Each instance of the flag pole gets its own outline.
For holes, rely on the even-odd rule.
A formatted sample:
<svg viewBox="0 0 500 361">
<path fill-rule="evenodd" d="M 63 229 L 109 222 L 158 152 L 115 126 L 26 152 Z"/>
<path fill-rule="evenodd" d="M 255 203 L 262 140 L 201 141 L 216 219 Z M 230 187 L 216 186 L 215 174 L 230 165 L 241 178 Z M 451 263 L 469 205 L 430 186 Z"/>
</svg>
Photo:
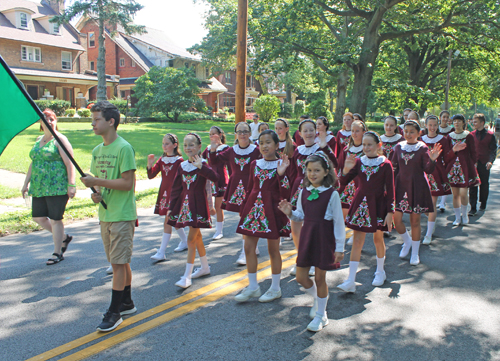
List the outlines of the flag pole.
<svg viewBox="0 0 500 361">
<path fill-rule="evenodd" d="M 45 118 L 45 116 L 31 97 L 27 92 L 24 87 L 6 63 L 0 54 L 0 61 L 2 65 L 22 93 L 25 97 L 32 107 L 40 117 L 44 124 L 54 137 L 54 138 L 62 149 L 66 154 L 81 176 L 84 178 L 85 174 L 63 143 L 60 140 L 55 131 Z M 106 210 L 107 208 L 106 204 L 102 199 L 101 203 Z M 98 193 L 94 187 L 90 187 L 93 193 Z"/>
</svg>

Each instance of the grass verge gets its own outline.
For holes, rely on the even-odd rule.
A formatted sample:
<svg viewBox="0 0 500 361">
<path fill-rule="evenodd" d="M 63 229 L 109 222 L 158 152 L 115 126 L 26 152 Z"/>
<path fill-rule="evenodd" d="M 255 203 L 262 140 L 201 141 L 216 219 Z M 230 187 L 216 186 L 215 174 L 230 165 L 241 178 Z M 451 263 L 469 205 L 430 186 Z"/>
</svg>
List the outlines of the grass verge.
<svg viewBox="0 0 500 361">
<path fill-rule="evenodd" d="M 21 197 L 21 193 L 19 189 L 13 188 L 6 186 L 0 184 L 0 199 L 7 199 Z"/>
</svg>

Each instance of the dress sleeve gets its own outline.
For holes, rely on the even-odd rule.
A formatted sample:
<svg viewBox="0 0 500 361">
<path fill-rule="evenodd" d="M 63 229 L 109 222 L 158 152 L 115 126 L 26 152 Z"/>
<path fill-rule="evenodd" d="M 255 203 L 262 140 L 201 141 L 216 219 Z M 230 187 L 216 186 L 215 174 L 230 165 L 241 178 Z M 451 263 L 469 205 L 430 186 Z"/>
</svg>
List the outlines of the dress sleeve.
<svg viewBox="0 0 500 361">
<path fill-rule="evenodd" d="M 183 168 L 179 167 L 175 176 L 171 192 L 169 210 L 173 210 L 174 207 L 182 191 L 182 178 L 181 173 L 182 169 Z"/>
<path fill-rule="evenodd" d="M 302 200 L 302 195 L 303 189 L 302 189 L 299 194 L 297 202 L 296 210 L 292 210 L 292 215 L 288 218 L 290 218 L 290 220 L 297 222 L 301 222 L 304 220 L 304 216 L 302 204 L 301 198 Z"/>
<path fill-rule="evenodd" d="M 299 151 L 295 150 L 294 154 L 290 159 L 290 161 L 289 172 L 288 172 L 291 184 L 293 184 L 298 173 L 297 168 L 297 164 L 296 160 L 297 158 L 298 152 Z"/>
<path fill-rule="evenodd" d="M 333 135 L 332 137 L 328 143 L 328 145 L 334 154 L 336 157 L 337 155 L 337 142 L 335 137 Z"/>
<path fill-rule="evenodd" d="M 291 184 L 289 176 L 289 171 L 291 164 L 290 162 L 290 165 L 282 176 L 280 176 L 278 172 L 276 172 L 277 174 L 279 185 L 280 198 L 289 200 L 291 195 Z"/>
<path fill-rule="evenodd" d="M 230 159 L 231 151 L 232 147 L 229 147 L 220 152 L 214 151 L 216 152 L 209 151 L 210 155 L 209 159 L 211 164 L 215 165 L 220 162 L 224 163 L 228 163 Z"/>
<path fill-rule="evenodd" d="M 333 216 L 334 235 L 335 237 L 336 247 L 335 252 L 344 253 L 345 240 L 346 236 L 344 219 L 340 199 L 338 191 L 334 191 L 330 199 L 328 206 L 329 210 Z"/>
<path fill-rule="evenodd" d="M 390 159 L 393 169 L 394 174 L 394 178 L 396 178 L 399 171 L 399 166 L 398 151 L 400 147 L 399 143 L 394 147 L 394 151 L 392 152 L 391 159 Z"/>
<path fill-rule="evenodd" d="M 161 157 L 153 166 L 150 170 L 150 168 L 147 168 L 147 171 L 148 179 L 152 179 L 160 172 L 161 168 Z"/>
<path fill-rule="evenodd" d="M 445 137 L 447 145 L 447 150 L 446 154 L 444 154 L 443 158 L 445 165 L 449 164 L 451 162 L 455 159 L 456 155 L 456 154 L 453 150 L 452 142 L 450 137 L 446 136 Z"/>
<path fill-rule="evenodd" d="M 218 181 L 219 177 L 217 173 L 210 167 L 206 164 L 208 163 L 203 162 L 202 164 L 202 168 L 199 170 L 199 174 L 209 180 L 215 183 Z"/>
<path fill-rule="evenodd" d="M 390 162 L 387 162 L 385 168 L 385 182 L 387 202 L 387 212 L 390 213 L 394 213 L 395 211 L 395 198 L 394 177 L 394 173 L 392 165 Z"/>
</svg>

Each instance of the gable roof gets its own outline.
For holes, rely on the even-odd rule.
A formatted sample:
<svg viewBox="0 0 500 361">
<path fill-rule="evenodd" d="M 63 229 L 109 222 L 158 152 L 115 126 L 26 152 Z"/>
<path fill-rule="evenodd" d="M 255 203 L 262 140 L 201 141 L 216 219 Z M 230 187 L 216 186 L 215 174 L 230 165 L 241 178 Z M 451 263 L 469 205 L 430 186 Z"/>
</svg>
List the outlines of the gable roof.
<svg viewBox="0 0 500 361">
<path fill-rule="evenodd" d="M 40 23 L 35 19 L 50 16 L 57 15 L 51 7 L 39 0 L 27 1 L 29 0 L 2 0 L 0 3 L 0 12 L 11 9 L 18 8 L 24 8 L 33 11 L 32 17 L 33 27 L 29 30 L 19 29 L 7 19 L 4 15 L 0 13 L 0 38 L 19 41 L 36 44 L 52 46 L 60 48 L 83 51 L 86 50 L 78 43 L 78 39 L 73 33 L 70 26 L 66 24 L 60 25 L 60 35 L 55 35 L 48 33 Z"/>
<path fill-rule="evenodd" d="M 134 60 L 136 64 L 140 67 L 146 72 L 148 72 L 150 68 L 155 65 L 149 60 L 145 57 L 143 53 L 138 50 L 129 40 L 121 36 L 121 34 L 117 32 L 115 36 L 112 38 L 108 31 L 107 35 L 128 55 Z"/>
</svg>

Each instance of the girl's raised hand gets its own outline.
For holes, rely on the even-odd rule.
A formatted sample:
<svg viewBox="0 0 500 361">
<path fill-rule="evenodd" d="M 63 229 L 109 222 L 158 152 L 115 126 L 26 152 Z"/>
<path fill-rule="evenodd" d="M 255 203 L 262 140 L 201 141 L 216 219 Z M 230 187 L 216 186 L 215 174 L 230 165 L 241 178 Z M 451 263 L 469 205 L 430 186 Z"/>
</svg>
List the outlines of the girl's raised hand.
<svg viewBox="0 0 500 361">
<path fill-rule="evenodd" d="M 198 155 L 194 155 L 191 160 L 191 163 L 199 169 L 203 168 L 202 167 L 202 158 Z"/>
<path fill-rule="evenodd" d="M 217 148 L 221 143 L 220 136 L 217 134 L 213 134 L 209 136 L 211 137 L 210 138 L 211 152 L 215 152 Z"/>
<path fill-rule="evenodd" d="M 390 232 L 392 231 L 393 221 L 393 213 L 391 213 L 389 212 L 386 216 L 384 221 L 383 226 L 387 226 L 388 228 L 388 232 Z"/>
<path fill-rule="evenodd" d="M 356 162 L 356 155 L 354 154 L 349 154 L 346 159 L 344 164 L 343 173 L 346 174 L 355 166 Z"/>
<path fill-rule="evenodd" d="M 467 146 L 465 142 L 461 143 L 458 143 L 454 145 L 452 149 L 454 153 L 456 153 L 460 151 L 465 149 Z"/>
<path fill-rule="evenodd" d="M 291 216 L 292 212 L 292 204 L 285 199 L 284 199 L 282 200 L 281 200 L 278 206 L 278 209 L 288 216 Z"/>
<path fill-rule="evenodd" d="M 442 149 L 442 147 L 440 143 L 436 143 L 432 149 L 432 150 L 429 151 L 429 156 L 432 161 L 434 161 L 438 158 L 440 153 L 441 153 Z"/>
<path fill-rule="evenodd" d="M 147 166 L 148 168 L 152 168 L 153 166 L 155 157 L 154 154 L 149 154 L 147 158 Z"/>
<path fill-rule="evenodd" d="M 280 158 L 281 158 L 281 163 L 280 161 L 277 167 L 278 174 L 281 176 L 283 176 L 283 175 L 290 164 L 290 163 L 289 159 L 287 155 L 283 153 Z"/>
</svg>

